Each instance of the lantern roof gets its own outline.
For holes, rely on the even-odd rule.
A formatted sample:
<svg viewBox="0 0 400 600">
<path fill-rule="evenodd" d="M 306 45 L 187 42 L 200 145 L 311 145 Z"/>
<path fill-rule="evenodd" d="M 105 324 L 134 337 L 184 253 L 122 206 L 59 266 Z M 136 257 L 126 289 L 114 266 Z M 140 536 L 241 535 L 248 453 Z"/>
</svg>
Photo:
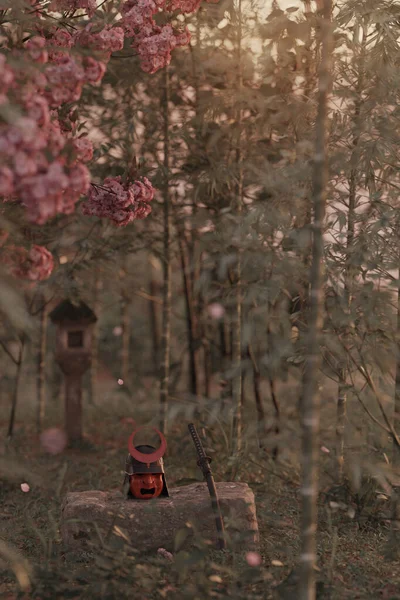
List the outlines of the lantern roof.
<svg viewBox="0 0 400 600">
<path fill-rule="evenodd" d="M 53 311 L 48 315 L 53 323 L 59 323 L 70 322 L 86 324 L 96 323 L 97 318 L 93 311 L 82 301 L 73 304 L 70 300 L 64 300 L 53 309 Z"/>
</svg>

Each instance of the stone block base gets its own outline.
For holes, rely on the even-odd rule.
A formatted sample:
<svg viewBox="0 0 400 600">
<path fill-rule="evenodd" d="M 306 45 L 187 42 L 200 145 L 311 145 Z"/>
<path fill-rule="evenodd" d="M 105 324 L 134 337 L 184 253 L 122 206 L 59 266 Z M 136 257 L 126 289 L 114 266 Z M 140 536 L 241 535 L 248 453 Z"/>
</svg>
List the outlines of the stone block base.
<svg viewBox="0 0 400 600">
<path fill-rule="evenodd" d="M 69 550 L 89 550 L 92 542 L 99 541 L 96 526 L 104 539 L 113 526 L 117 526 L 116 532 L 128 538 L 133 547 L 142 551 L 155 551 L 159 548 L 164 548 L 172 552 L 176 551 L 175 544 L 176 533 L 189 523 L 193 526 L 182 545 L 185 549 L 191 546 L 195 530 L 203 539 L 210 540 L 215 546 L 217 540 L 215 518 L 211 505 L 211 501 L 206 483 L 195 484 L 169 489 L 170 497 L 151 500 L 128 500 L 118 491 L 105 492 L 99 491 L 71 492 L 66 495 L 62 506 L 61 533 L 65 547 Z M 258 542 L 258 528 L 254 495 L 246 483 L 223 483 L 216 484 L 229 546 L 244 549 L 255 549 Z"/>
</svg>

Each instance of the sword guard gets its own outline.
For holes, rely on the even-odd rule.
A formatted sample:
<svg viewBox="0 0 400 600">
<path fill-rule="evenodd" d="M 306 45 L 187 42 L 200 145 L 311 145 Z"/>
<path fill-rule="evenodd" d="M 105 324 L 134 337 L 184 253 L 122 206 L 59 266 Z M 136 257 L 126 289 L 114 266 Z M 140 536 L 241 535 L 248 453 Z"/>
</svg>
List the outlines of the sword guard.
<svg viewBox="0 0 400 600">
<path fill-rule="evenodd" d="M 205 457 L 202 457 L 197 460 L 197 464 L 201 470 L 205 479 L 206 477 L 207 479 L 207 475 L 211 473 L 210 464 L 210 463 L 212 459 L 207 456 L 203 456 Z"/>
<path fill-rule="evenodd" d="M 199 466 L 201 466 L 201 463 L 204 463 L 204 461 L 207 461 L 209 465 L 212 461 L 212 458 L 208 456 L 205 456 L 198 459 L 197 464 Z"/>
</svg>

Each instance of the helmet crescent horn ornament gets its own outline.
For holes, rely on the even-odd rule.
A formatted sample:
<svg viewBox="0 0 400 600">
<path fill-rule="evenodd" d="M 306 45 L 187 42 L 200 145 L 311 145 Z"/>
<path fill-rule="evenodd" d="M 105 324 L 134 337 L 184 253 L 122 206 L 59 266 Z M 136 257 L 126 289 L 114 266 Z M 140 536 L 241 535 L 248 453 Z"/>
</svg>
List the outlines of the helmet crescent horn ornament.
<svg viewBox="0 0 400 600">
<path fill-rule="evenodd" d="M 163 457 L 167 448 L 166 440 L 163 434 L 156 428 L 152 428 L 158 435 L 161 441 L 160 447 L 151 454 L 147 454 L 143 453 L 136 449 L 133 442 L 134 442 L 135 435 L 145 427 L 140 427 L 134 431 L 129 438 L 128 443 L 128 447 L 130 455 L 135 459 L 141 463 L 148 464 L 156 461 Z"/>
</svg>

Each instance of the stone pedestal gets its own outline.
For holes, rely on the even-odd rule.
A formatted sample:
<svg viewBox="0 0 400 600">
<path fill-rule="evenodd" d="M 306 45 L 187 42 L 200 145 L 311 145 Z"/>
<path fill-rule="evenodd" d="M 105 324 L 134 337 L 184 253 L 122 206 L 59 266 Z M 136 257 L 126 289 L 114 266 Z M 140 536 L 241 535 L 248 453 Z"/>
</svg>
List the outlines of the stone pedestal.
<svg viewBox="0 0 400 600">
<path fill-rule="evenodd" d="M 98 535 L 96 526 L 104 539 L 113 524 L 127 537 L 134 548 L 144 551 L 156 551 L 159 547 L 175 552 L 175 538 L 178 531 L 184 529 L 188 522 L 193 525 L 181 547 L 186 549 L 192 545 L 195 530 L 203 539 L 210 540 L 215 547 L 217 539 L 215 520 L 206 483 L 196 484 L 170 489 L 170 498 L 158 498 L 150 501 L 128 500 L 118 491 L 104 492 L 98 491 L 72 492 L 67 494 L 62 505 L 61 534 L 67 550 L 89 550 L 93 542 L 98 544 Z M 228 539 L 228 546 L 244 549 L 256 549 L 258 541 L 258 526 L 253 492 L 246 483 L 217 483 L 216 485 Z"/>
</svg>

